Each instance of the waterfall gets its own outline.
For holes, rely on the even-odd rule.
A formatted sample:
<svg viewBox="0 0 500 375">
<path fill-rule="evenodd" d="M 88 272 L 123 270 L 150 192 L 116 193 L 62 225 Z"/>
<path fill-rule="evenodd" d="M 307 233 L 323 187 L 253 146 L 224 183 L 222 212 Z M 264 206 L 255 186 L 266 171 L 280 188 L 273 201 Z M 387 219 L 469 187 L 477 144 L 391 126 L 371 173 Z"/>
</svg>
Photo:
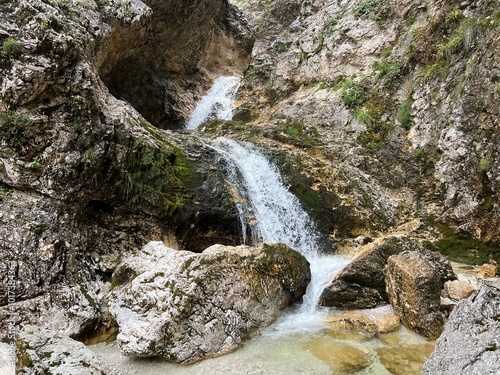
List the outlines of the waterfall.
<svg viewBox="0 0 500 375">
<path fill-rule="evenodd" d="M 302 208 L 298 199 L 287 188 L 276 166 L 269 161 L 263 153 L 250 143 L 240 144 L 233 140 L 222 137 L 215 140 L 214 147 L 230 167 L 227 176 L 232 185 L 237 187 L 246 204 L 251 210 L 238 209 L 240 213 L 247 214 L 251 212 L 253 216 L 250 220 L 246 217 L 241 219 L 243 233 L 247 232 L 246 226 L 250 226 L 251 231 L 254 242 L 282 242 L 297 250 L 309 261 L 311 269 L 311 281 L 303 298 L 303 302 L 299 309 L 292 314 L 288 315 L 273 328 L 279 334 L 308 330 L 315 330 L 323 327 L 320 316 L 324 315 L 317 308 L 318 301 L 324 287 L 331 279 L 335 273 L 339 271 L 349 262 L 345 259 L 337 256 L 327 256 L 319 253 L 320 247 L 319 235 L 312 220 Z"/>
<path fill-rule="evenodd" d="M 186 129 L 191 130 L 195 129 L 204 122 L 217 119 L 230 120 L 233 114 L 233 101 L 236 95 L 240 82 L 239 78 L 231 76 L 223 76 L 216 79 L 216 80 L 211 88 L 203 98 L 199 101 L 186 126 Z"/>
<path fill-rule="evenodd" d="M 303 298 L 302 305 L 292 313 L 286 314 L 273 328 L 272 334 L 286 334 L 320 329 L 324 327 L 321 318 L 324 314 L 317 306 L 320 296 L 325 285 L 331 281 L 332 277 L 347 264 L 349 260 L 336 256 L 328 256 L 321 254 L 319 236 L 314 223 L 302 207 L 298 199 L 287 188 L 277 167 L 269 161 L 263 153 L 250 143 L 241 144 L 231 139 L 220 137 L 213 143 L 213 147 L 221 157 L 226 175 L 240 218 L 243 242 L 247 242 L 247 232 L 251 235 L 253 244 L 260 242 L 282 242 L 297 250 L 309 260 L 311 271 L 311 281 Z M 232 103 L 240 81 L 234 77 L 221 77 L 215 81 L 214 85 L 197 106 L 188 124 L 187 129 L 193 129 L 209 119 L 232 119 Z"/>
</svg>

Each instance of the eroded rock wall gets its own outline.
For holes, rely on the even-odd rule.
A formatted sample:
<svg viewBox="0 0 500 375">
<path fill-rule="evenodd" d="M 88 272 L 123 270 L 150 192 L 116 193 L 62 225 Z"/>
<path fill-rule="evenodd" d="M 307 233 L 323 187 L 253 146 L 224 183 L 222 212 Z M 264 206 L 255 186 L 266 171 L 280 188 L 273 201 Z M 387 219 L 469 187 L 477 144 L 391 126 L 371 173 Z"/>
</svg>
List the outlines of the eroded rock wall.
<svg viewBox="0 0 500 375">
<path fill-rule="evenodd" d="M 0 273 L 2 295 L 0 321 L 4 324 L 10 313 L 6 306 L 8 274 L 13 274 L 16 320 L 28 324 L 46 324 L 46 312 L 77 305 L 83 308 L 60 318 L 66 334 L 77 337 L 95 329 L 101 319 L 97 305 L 102 286 L 88 282 L 98 277 L 109 278 L 120 253 L 136 250 L 152 239 L 163 240 L 175 246 L 176 234 L 184 246 L 200 251 L 213 242 L 239 243 L 239 225 L 235 217 L 237 213 L 227 196 L 221 175 L 212 170 L 210 150 L 197 140 L 187 136 L 176 136 L 157 127 L 178 129 L 193 103 L 214 75 L 223 73 L 227 60 L 234 60 L 234 70 L 243 65 L 253 40 L 248 24 L 239 11 L 224 1 L 114 1 L 20 1 L 1 2 L 0 43 L 0 255 L 2 259 Z M 193 234 L 192 224 L 207 221 L 206 231 Z M 78 318 L 70 328 L 65 325 L 72 314 Z M 212 53 L 217 47 L 224 48 L 223 57 Z"/>
</svg>

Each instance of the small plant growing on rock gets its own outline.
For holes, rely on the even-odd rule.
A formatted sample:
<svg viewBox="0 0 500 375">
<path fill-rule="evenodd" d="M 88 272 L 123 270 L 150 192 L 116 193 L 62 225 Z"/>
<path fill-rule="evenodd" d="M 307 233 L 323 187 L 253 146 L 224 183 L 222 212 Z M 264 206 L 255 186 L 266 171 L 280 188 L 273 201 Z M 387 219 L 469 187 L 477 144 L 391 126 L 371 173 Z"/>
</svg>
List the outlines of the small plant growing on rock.
<svg viewBox="0 0 500 375">
<path fill-rule="evenodd" d="M 39 156 L 36 156 L 29 165 L 29 166 L 31 169 L 40 170 L 42 168 L 43 164 Z"/>
<path fill-rule="evenodd" d="M 3 42 L 2 46 L 2 50 L 4 54 L 8 57 L 13 58 L 18 58 L 21 54 L 22 50 L 22 46 L 20 42 L 17 40 L 13 38 L 8 38 Z"/>
<path fill-rule="evenodd" d="M 340 97 L 345 106 L 352 109 L 361 106 L 367 99 L 368 94 L 366 89 L 361 82 L 356 81 L 355 78 L 348 78 L 343 80 L 340 92 Z"/>
<path fill-rule="evenodd" d="M 356 17 L 379 21 L 385 18 L 389 15 L 391 10 L 389 5 L 385 4 L 385 1 L 377 0 L 360 0 L 354 7 L 354 13 Z"/>
<path fill-rule="evenodd" d="M 490 157 L 486 157 L 486 158 L 481 159 L 479 165 L 480 170 L 484 172 L 488 172 L 491 168 L 491 166 L 492 162 Z"/>
<path fill-rule="evenodd" d="M 407 98 L 400 108 L 397 115 L 398 119 L 398 120 L 403 127 L 407 130 L 409 130 L 412 124 L 411 111 L 411 107 L 412 103 L 411 98 Z"/>
</svg>

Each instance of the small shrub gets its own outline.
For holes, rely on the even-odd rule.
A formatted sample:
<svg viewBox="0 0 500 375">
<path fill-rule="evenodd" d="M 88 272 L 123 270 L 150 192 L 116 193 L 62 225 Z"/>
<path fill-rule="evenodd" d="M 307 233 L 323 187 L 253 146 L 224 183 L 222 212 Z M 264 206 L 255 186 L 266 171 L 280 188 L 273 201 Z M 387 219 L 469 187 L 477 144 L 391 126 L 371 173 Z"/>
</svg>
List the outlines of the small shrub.
<svg viewBox="0 0 500 375">
<path fill-rule="evenodd" d="M 335 26 L 339 25 L 338 24 L 338 20 L 335 18 L 333 18 L 326 24 L 322 34 L 324 35 L 322 36 L 329 36 L 333 34 L 335 30 Z"/>
<path fill-rule="evenodd" d="M 413 153 L 413 157 L 418 159 L 419 158 L 423 155 L 423 149 L 419 148 L 416 148 Z"/>
<path fill-rule="evenodd" d="M 29 166 L 31 169 L 40 170 L 42 168 L 43 164 L 39 156 L 36 156 L 29 165 Z"/>
<path fill-rule="evenodd" d="M 22 46 L 20 42 L 17 40 L 13 38 L 8 38 L 3 42 L 2 47 L 3 53 L 7 56 L 13 58 L 18 58 L 21 54 L 22 50 Z"/>
<path fill-rule="evenodd" d="M 4 183 L 0 182 L 0 198 L 2 197 L 6 197 L 12 195 L 13 191 L 13 189 L 8 185 Z"/>
<path fill-rule="evenodd" d="M 379 21 L 387 17 L 390 13 L 391 9 L 389 5 L 387 5 L 385 1 L 381 0 L 360 0 L 354 7 L 354 13 L 356 17 L 374 20 L 375 21 Z"/>
<path fill-rule="evenodd" d="M 368 125 L 372 123 L 373 119 L 369 112 L 367 110 L 363 109 L 358 109 L 355 114 L 355 118 L 360 122 Z"/>
<path fill-rule="evenodd" d="M 355 78 L 349 78 L 343 80 L 340 92 L 340 97 L 345 106 L 349 108 L 356 108 L 362 105 L 366 101 L 368 97 L 368 93 L 366 89 L 361 82 L 356 81 Z"/>
<path fill-rule="evenodd" d="M 412 103 L 411 98 L 408 98 L 402 105 L 399 110 L 397 116 L 398 120 L 403 127 L 407 130 L 409 130 L 412 124 L 411 111 L 411 107 Z"/>
</svg>

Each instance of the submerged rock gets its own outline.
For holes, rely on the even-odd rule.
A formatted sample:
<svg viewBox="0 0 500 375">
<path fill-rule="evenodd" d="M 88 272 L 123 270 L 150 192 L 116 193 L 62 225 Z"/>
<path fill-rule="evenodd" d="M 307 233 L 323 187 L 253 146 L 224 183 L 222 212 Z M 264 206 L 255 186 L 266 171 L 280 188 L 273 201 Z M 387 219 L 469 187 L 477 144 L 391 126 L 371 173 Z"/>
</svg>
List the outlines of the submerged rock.
<svg viewBox="0 0 500 375">
<path fill-rule="evenodd" d="M 334 374 L 350 374 L 355 373 L 369 366 L 372 362 L 368 355 L 363 351 L 349 345 L 339 342 L 333 342 L 329 340 L 315 339 L 306 343 L 303 347 L 328 365 L 334 370 Z"/>
<path fill-rule="evenodd" d="M 441 337 L 437 340 L 435 349 L 423 368 L 423 375 L 430 375 L 438 374 L 447 375 L 492 374 L 500 374 L 500 282 L 482 285 L 480 289 L 476 291 L 467 298 L 459 302 L 451 314 Z"/>
<path fill-rule="evenodd" d="M 119 375 L 119 372 L 109 367 L 104 363 L 91 351 L 83 344 L 55 331 L 49 330 L 43 330 L 33 327 L 28 327 L 20 332 L 17 342 L 17 370 L 16 374 L 31 375 L 43 374 L 64 375 L 93 375 L 97 374 L 102 375 Z"/>
<path fill-rule="evenodd" d="M 385 347 L 377 349 L 377 352 L 382 363 L 392 374 L 399 375 L 420 375 L 422 372 L 422 367 L 426 359 L 428 358 L 434 347 L 434 343 L 428 342 L 430 343 L 410 344 L 404 344 L 393 346 Z M 443 374 L 437 372 L 433 374 Z"/>
<path fill-rule="evenodd" d="M 388 297 L 395 311 L 400 317 L 403 324 L 408 328 L 430 338 L 437 338 L 441 332 L 444 322 L 442 314 L 440 312 L 440 301 L 441 281 L 439 275 L 438 269 L 420 253 L 416 251 L 411 251 L 392 256 L 388 260 L 387 265 L 384 271 L 386 279 Z"/>
<path fill-rule="evenodd" d="M 377 333 L 377 325 L 375 320 L 364 314 L 355 312 L 348 312 L 340 316 L 331 316 L 326 318 L 324 321 L 328 323 L 329 329 L 332 333 L 337 335 L 348 332 L 353 333 L 361 334 L 362 336 L 371 337 L 375 336 Z"/>
<path fill-rule="evenodd" d="M 278 317 L 281 310 L 302 296 L 310 279 L 309 264 L 305 258 L 284 244 L 265 244 L 255 248 L 245 246 L 231 247 L 215 245 L 207 249 L 201 254 L 174 250 L 159 242 L 151 242 L 136 255 L 126 258 L 118 267 L 112 276 L 115 287 L 110 296 L 109 307 L 119 326 L 120 331 L 117 340 L 123 354 L 144 357 L 161 356 L 173 362 L 190 362 L 232 350 L 242 341 L 260 328 L 268 325 Z"/>
</svg>

